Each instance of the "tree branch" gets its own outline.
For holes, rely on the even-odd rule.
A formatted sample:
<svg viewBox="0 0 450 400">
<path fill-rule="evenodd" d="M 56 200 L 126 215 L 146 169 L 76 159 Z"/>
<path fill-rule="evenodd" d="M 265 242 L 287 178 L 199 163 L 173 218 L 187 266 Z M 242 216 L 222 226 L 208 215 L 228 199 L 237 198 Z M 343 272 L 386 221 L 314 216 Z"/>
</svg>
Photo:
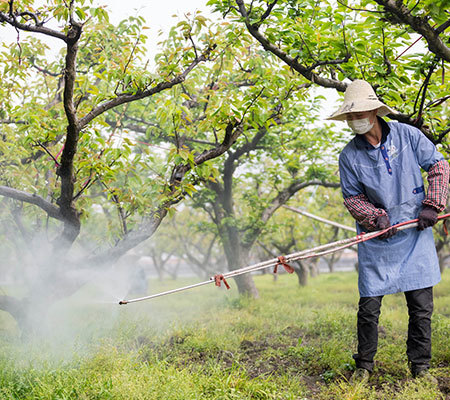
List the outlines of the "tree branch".
<svg viewBox="0 0 450 400">
<path fill-rule="evenodd" d="M 284 205 L 295 193 L 309 186 L 315 186 L 313 185 L 335 188 L 340 187 L 340 184 L 336 182 L 330 182 L 318 180 L 305 181 L 299 180 L 294 180 L 289 186 L 278 192 L 278 193 L 272 200 L 267 208 L 262 211 L 260 219 L 262 223 L 266 223 L 270 219 L 277 209 Z M 262 228 L 255 224 L 248 229 L 243 240 L 244 247 L 250 248 L 254 243 L 260 233 Z"/>
<path fill-rule="evenodd" d="M 428 44 L 429 50 L 441 58 L 450 63 L 450 49 L 439 36 L 450 24 L 450 20 L 446 22 L 436 29 L 435 29 L 428 23 L 428 19 L 425 17 L 421 17 L 413 16 L 410 9 L 404 5 L 402 0 L 375 0 L 376 3 L 384 7 L 386 11 L 392 14 L 400 21 L 404 24 L 410 26 L 415 31 L 424 37 Z"/>
<path fill-rule="evenodd" d="M 206 61 L 209 54 L 214 48 L 208 48 L 201 56 L 192 61 L 190 65 L 181 73 L 169 81 L 160 82 L 155 86 L 150 89 L 140 91 L 134 94 L 124 93 L 111 100 L 101 104 L 89 112 L 89 113 L 79 120 L 80 128 L 84 127 L 95 118 L 105 112 L 113 108 L 126 103 L 149 97 L 166 89 L 168 89 L 184 81 L 189 73 L 193 70 L 193 68 L 201 62 Z"/>
<path fill-rule="evenodd" d="M 436 67 L 439 60 L 440 59 L 435 59 L 432 63 L 430 67 L 430 68 L 419 93 L 422 89 L 422 97 L 419 108 L 418 112 L 417 119 L 421 120 L 425 103 L 428 86 L 432 75 Z M 415 105 L 416 107 L 417 101 L 417 99 Z M 415 107 L 414 108 L 415 111 Z"/>
<path fill-rule="evenodd" d="M 8 15 L 0 11 L 0 23 L 4 22 L 18 29 L 23 31 L 40 33 L 49 36 L 57 38 L 67 42 L 67 36 L 63 33 L 46 27 L 40 24 L 30 25 L 25 24 L 18 22 L 15 15 L 11 13 Z"/>
<path fill-rule="evenodd" d="M 359 11 L 371 13 L 384 13 L 381 11 L 371 10 L 367 9 L 355 8 L 351 7 L 344 3 L 340 0 L 337 0 L 338 3 L 344 7 L 349 9 L 353 11 Z"/>
<path fill-rule="evenodd" d="M 435 29 L 435 31 L 438 35 L 439 34 L 443 32 L 449 27 L 450 27 L 450 19 L 448 20 Z"/>
<path fill-rule="evenodd" d="M 182 200 L 183 195 L 177 191 L 182 179 L 191 168 L 190 164 L 182 164 L 174 167 L 169 184 L 170 191 L 167 195 L 167 200 L 159 205 L 156 210 L 152 211 L 135 230 L 128 232 L 122 239 L 118 241 L 114 247 L 103 252 L 97 255 L 94 255 L 89 258 L 89 262 L 101 264 L 114 262 L 126 252 L 140 243 L 151 237 L 167 214 L 169 208 Z M 227 124 L 224 138 L 221 144 L 214 149 L 206 150 L 194 158 L 194 165 L 199 165 L 209 160 L 220 156 L 228 150 L 242 132 L 242 126 L 237 122 Z"/>
<path fill-rule="evenodd" d="M 126 129 L 139 133 L 145 134 L 147 132 L 147 128 L 139 125 L 133 124 L 129 124 L 123 123 L 121 126 Z M 183 136 L 183 140 L 187 142 L 191 142 L 201 144 L 212 146 L 216 146 L 216 143 L 211 142 L 204 140 L 193 138 Z M 159 137 L 173 144 L 173 137 L 172 137 L 163 133 Z M 114 128 L 115 126 L 115 121 L 107 120 L 108 125 Z M 156 128 L 160 129 L 160 128 L 150 124 L 148 122 L 142 121 Z M 140 141 L 137 143 L 147 144 L 147 143 Z"/>
<path fill-rule="evenodd" d="M 442 141 L 449 132 L 450 134 L 450 128 L 447 129 L 440 133 L 437 140 L 436 139 L 436 143 L 441 143 Z"/>
<path fill-rule="evenodd" d="M 231 153 L 229 158 L 227 160 L 228 163 L 228 160 L 232 163 L 237 160 L 244 155 L 257 148 L 258 144 L 263 138 L 266 134 L 267 130 L 265 126 L 262 126 L 253 137 L 251 141 L 247 142 L 241 146 L 237 148 L 234 152 Z"/>
<path fill-rule="evenodd" d="M 236 0 L 239 11 L 243 18 L 249 33 L 262 45 L 264 49 L 274 54 L 292 68 L 308 80 L 321 86 L 329 88 L 333 88 L 339 91 L 344 92 L 347 86 L 348 85 L 340 81 L 321 77 L 308 68 L 299 63 L 297 59 L 290 56 L 285 52 L 270 42 L 258 29 L 258 25 L 250 23 L 249 17 L 243 0 Z"/>
<path fill-rule="evenodd" d="M 339 188 L 340 184 L 336 182 L 330 182 L 318 180 L 304 181 L 300 179 L 293 182 L 286 188 L 280 191 L 277 195 L 271 202 L 270 206 L 266 208 L 262 214 L 261 219 L 264 223 L 268 220 L 278 208 L 285 204 L 294 194 L 303 189 L 310 186 L 320 186 L 332 188 Z"/>
<path fill-rule="evenodd" d="M 37 140 L 36 145 L 40 147 L 51 157 L 54 162 L 56 166 L 59 166 L 59 162 L 57 160 L 53 155 L 47 148 L 44 144 Z"/>
<path fill-rule="evenodd" d="M 260 26 L 264 21 L 264 20 L 268 18 L 272 10 L 278 1 L 279 0 L 274 0 L 268 7 L 261 17 L 258 23 L 255 24 L 255 25 L 258 29 Z"/>
<path fill-rule="evenodd" d="M 40 196 L 21 191 L 16 189 L 5 186 L 0 186 L 0 195 L 6 197 L 38 206 L 40 208 L 47 213 L 51 217 L 63 221 L 64 219 L 60 211 L 59 207 L 47 201 Z"/>
</svg>

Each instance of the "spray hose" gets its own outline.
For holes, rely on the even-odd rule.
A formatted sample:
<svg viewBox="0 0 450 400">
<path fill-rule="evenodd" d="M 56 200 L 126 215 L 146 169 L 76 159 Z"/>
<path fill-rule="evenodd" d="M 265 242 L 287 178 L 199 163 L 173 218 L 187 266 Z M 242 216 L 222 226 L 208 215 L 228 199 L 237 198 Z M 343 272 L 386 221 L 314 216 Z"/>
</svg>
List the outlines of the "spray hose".
<svg viewBox="0 0 450 400">
<path fill-rule="evenodd" d="M 359 234 L 353 237 L 333 242 L 319 246 L 272 259 L 225 273 L 221 274 L 217 274 L 206 281 L 175 289 L 143 297 L 127 300 L 122 300 L 118 303 L 122 305 L 151 299 L 171 294 L 209 284 L 214 282 L 216 286 L 220 287 L 222 282 L 229 289 L 231 289 L 226 279 L 249 273 L 265 269 L 270 267 L 274 267 L 274 273 L 277 273 L 278 266 L 282 266 L 289 273 L 293 273 L 295 269 L 287 263 L 294 261 L 307 259 L 327 255 L 375 238 L 387 232 L 394 227 L 398 230 L 404 230 L 418 226 L 418 219 L 414 219 L 394 225 L 382 230 Z M 445 223 L 446 219 L 450 218 L 450 213 L 438 216 L 438 221 L 444 220 L 444 231 L 447 236 L 448 233 Z"/>
</svg>

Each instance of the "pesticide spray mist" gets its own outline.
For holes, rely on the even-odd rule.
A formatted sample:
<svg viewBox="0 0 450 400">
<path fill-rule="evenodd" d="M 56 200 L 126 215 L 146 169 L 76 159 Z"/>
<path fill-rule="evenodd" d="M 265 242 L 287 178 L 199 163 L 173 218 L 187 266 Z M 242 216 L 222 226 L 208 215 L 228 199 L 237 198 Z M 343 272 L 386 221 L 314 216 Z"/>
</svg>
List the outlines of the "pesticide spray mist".
<svg viewBox="0 0 450 400">
<path fill-rule="evenodd" d="M 37 367 L 41 364 L 68 362 L 76 358 L 92 355 L 106 344 L 115 346 L 130 347 L 130 343 L 143 342 L 147 343 L 168 332 L 181 323 L 189 323 L 192 318 L 207 313 L 212 303 L 202 304 L 196 296 L 208 290 L 217 301 L 224 301 L 226 290 L 219 290 L 212 285 L 188 293 L 121 307 L 118 303 L 124 299 L 143 296 L 183 284 L 162 282 L 158 287 L 154 278 L 149 285 L 148 273 L 154 266 L 141 265 L 136 254 L 127 254 L 115 263 L 107 266 L 89 265 L 84 261 L 76 263 L 72 260 L 86 260 L 93 250 L 83 243 L 74 245 L 67 257 L 68 263 L 53 258 L 52 245 L 45 234 L 34 234 L 32 241 L 16 243 L 18 252 L 10 249 L 6 240 L 0 245 L 1 273 L 2 279 L 0 287 L 0 356 L 10 364 L 31 365 Z"/>
<path fill-rule="evenodd" d="M 136 257 L 125 257 L 114 264 L 104 267 L 82 263 L 64 263 L 52 257 L 52 247 L 45 234 L 36 235 L 27 243 L 16 242 L 19 251 L 13 251 L 3 242 L 0 257 L 1 262 L 0 309 L 0 344 L 3 350 L 2 354 L 12 360 L 29 362 L 31 358 L 37 364 L 39 359 L 46 360 L 66 361 L 74 356 L 82 356 L 93 351 L 105 341 L 117 340 L 121 333 L 120 324 L 127 319 L 127 327 L 138 325 L 134 310 L 125 310 L 118 305 L 119 301 L 132 293 L 138 295 L 145 295 L 147 291 L 147 278 L 144 273 L 138 274 L 137 266 L 130 261 L 135 261 Z M 87 259 L 86 254 L 80 247 L 74 246 L 67 259 L 72 260 L 80 260 Z M 156 314 L 149 303 L 145 308 L 149 316 Z"/>
</svg>

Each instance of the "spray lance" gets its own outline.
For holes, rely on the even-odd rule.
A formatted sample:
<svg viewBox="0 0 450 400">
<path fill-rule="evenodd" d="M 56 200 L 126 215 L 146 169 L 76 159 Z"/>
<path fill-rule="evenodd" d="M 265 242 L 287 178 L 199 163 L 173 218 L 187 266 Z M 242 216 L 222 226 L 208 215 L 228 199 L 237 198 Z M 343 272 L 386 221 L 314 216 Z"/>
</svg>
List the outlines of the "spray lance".
<svg viewBox="0 0 450 400">
<path fill-rule="evenodd" d="M 290 254 L 285 256 L 281 256 L 262 262 L 231 271 L 223 274 L 216 274 L 208 280 L 187 286 L 178 288 L 155 294 L 143 297 L 119 301 L 119 305 L 125 305 L 131 303 L 143 301 L 191 289 L 213 283 L 219 288 L 223 282 L 227 289 L 231 289 L 226 279 L 268 268 L 274 267 L 274 273 L 277 273 L 278 266 L 282 266 L 289 273 L 293 273 L 294 269 L 289 264 L 289 262 L 327 255 L 375 238 L 394 228 L 401 230 L 417 227 L 418 223 L 418 218 L 413 220 L 402 222 L 382 230 L 360 234 L 353 237 L 333 242 Z M 446 219 L 450 218 L 450 213 L 438 216 L 438 220 L 444 220 L 444 231 L 446 235 L 448 234 L 446 224 L 445 226 Z"/>
</svg>

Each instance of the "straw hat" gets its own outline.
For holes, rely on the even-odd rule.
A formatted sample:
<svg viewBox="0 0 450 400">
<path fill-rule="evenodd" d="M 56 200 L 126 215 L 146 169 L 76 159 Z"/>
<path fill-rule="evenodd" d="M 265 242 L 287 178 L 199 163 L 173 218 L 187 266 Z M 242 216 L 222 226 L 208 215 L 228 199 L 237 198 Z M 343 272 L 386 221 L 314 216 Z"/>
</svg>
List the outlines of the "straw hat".
<svg viewBox="0 0 450 400">
<path fill-rule="evenodd" d="M 344 101 L 341 107 L 328 118 L 325 119 L 330 120 L 338 120 L 342 121 L 346 119 L 345 113 L 370 111 L 376 109 L 378 109 L 377 115 L 381 117 L 391 113 L 394 114 L 397 112 L 380 101 L 378 99 L 371 85 L 367 82 L 363 80 L 355 80 L 350 84 L 349 84 L 345 92 Z"/>
</svg>

